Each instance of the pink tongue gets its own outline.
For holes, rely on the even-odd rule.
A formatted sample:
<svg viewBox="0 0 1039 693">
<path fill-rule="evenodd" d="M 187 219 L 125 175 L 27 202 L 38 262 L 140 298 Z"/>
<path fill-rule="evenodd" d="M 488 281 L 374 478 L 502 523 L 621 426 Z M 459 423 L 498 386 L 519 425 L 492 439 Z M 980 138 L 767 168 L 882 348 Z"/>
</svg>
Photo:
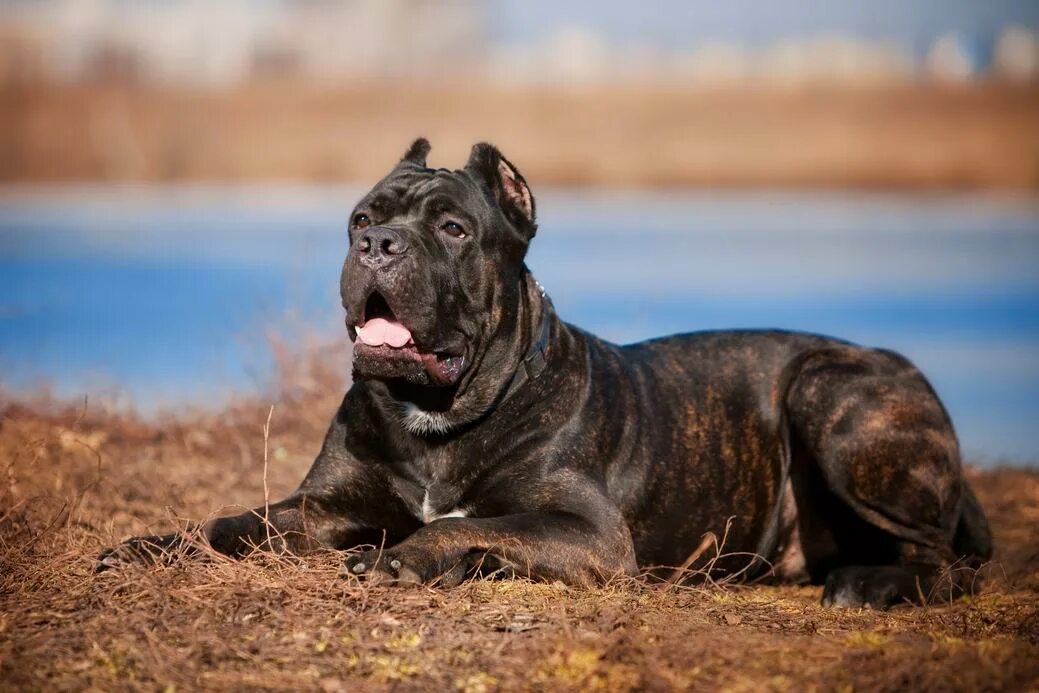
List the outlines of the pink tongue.
<svg viewBox="0 0 1039 693">
<path fill-rule="evenodd" d="M 409 330 L 396 321 L 389 321 L 383 318 L 373 318 L 357 329 L 357 336 L 365 345 L 376 346 L 388 345 L 394 348 L 400 348 L 412 341 L 412 336 Z"/>
</svg>

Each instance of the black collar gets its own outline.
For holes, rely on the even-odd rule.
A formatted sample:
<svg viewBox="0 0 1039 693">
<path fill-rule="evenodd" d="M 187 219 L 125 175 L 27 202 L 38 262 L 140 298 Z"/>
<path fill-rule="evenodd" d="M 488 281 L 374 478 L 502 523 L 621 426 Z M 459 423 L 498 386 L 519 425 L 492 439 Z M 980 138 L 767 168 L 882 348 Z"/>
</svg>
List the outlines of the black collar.
<svg viewBox="0 0 1039 693">
<path fill-rule="evenodd" d="M 531 344 L 519 365 L 514 373 L 509 385 L 500 401 L 508 399 L 527 382 L 535 379 L 543 372 L 547 365 L 547 352 L 549 343 L 551 324 L 551 317 L 554 312 L 551 302 L 545 293 L 543 287 L 534 280 L 541 295 L 541 307 L 538 334 L 535 340 Z"/>
</svg>

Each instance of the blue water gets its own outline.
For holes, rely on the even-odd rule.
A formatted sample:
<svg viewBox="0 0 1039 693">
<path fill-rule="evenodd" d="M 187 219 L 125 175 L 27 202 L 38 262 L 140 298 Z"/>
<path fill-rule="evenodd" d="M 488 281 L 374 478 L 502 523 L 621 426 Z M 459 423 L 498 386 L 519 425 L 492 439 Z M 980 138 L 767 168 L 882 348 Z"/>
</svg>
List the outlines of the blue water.
<svg viewBox="0 0 1039 693">
<path fill-rule="evenodd" d="M 1010 197 L 768 192 L 655 193 L 606 191 L 581 193 L 550 191 L 539 196 L 540 229 L 528 261 L 565 318 L 610 339 L 623 342 L 699 328 L 777 327 L 821 332 L 904 352 L 927 373 L 950 410 L 967 454 L 979 462 L 1039 462 L 1039 203 Z M 346 246 L 345 218 L 359 190 L 324 187 L 210 187 L 30 188 L 0 190 L 0 381 L 7 389 L 29 389 L 48 382 L 60 396 L 124 396 L 146 412 L 170 405 L 219 406 L 229 393 L 260 390 L 272 375 L 267 330 L 343 337 L 337 278 Z"/>
</svg>

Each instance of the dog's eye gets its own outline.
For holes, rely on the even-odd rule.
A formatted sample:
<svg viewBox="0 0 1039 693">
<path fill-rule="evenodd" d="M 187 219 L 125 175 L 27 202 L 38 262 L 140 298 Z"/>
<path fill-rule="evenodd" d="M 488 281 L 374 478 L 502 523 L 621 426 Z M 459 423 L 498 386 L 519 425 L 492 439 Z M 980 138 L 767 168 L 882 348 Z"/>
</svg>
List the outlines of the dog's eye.
<svg viewBox="0 0 1039 693">
<path fill-rule="evenodd" d="M 441 229 L 453 237 L 458 239 L 465 238 L 467 235 L 461 225 L 453 221 L 447 221 L 442 225 Z"/>
<path fill-rule="evenodd" d="M 357 229 L 363 229 L 371 225 L 371 221 L 367 214 L 360 213 L 355 215 L 353 219 L 353 227 Z"/>
</svg>

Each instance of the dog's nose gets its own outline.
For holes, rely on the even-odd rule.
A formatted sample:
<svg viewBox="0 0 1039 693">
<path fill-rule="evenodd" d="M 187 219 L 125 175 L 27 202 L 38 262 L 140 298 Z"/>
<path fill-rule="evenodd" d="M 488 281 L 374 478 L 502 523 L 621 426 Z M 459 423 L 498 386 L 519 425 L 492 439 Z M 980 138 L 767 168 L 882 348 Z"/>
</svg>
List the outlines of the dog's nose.
<svg viewBox="0 0 1039 693">
<path fill-rule="evenodd" d="M 408 244 L 400 230 L 387 227 L 374 227 L 364 231 L 356 242 L 356 250 L 360 253 L 362 261 L 375 266 L 387 264 L 407 252 Z"/>
</svg>

